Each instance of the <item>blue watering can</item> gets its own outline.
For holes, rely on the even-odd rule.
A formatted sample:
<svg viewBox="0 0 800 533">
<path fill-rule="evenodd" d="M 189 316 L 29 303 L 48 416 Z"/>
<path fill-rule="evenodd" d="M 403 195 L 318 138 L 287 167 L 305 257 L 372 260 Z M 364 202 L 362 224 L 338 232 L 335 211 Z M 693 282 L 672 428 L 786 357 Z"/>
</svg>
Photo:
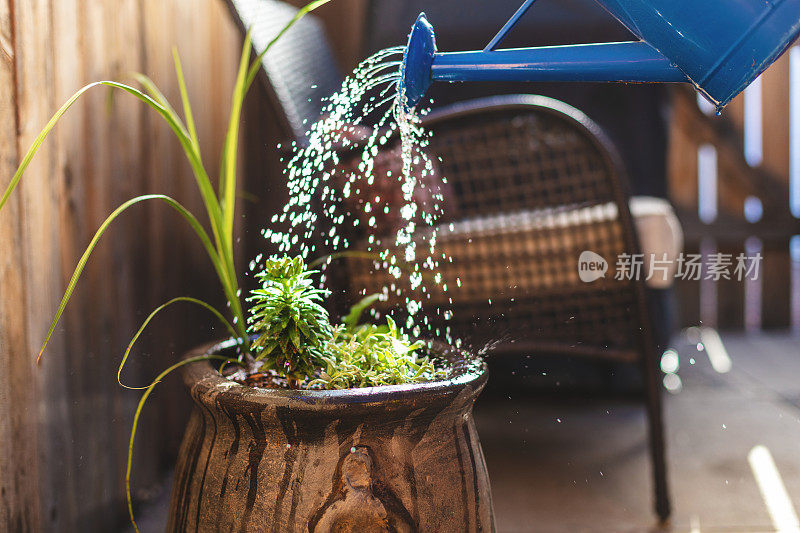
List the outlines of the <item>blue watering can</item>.
<svg viewBox="0 0 800 533">
<path fill-rule="evenodd" d="M 720 110 L 780 56 L 800 31 L 800 0 L 595 0 L 636 35 L 641 41 L 523 48 L 496 50 L 499 44 L 536 0 L 527 0 L 482 51 L 440 52 L 436 50 L 434 31 L 424 14 L 420 14 L 412 28 L 401 68 L 400 90 L 406 94 L 408 107 L 416 105 L 433 81 L 563 81 L 690 82 Z"/>
</svg>

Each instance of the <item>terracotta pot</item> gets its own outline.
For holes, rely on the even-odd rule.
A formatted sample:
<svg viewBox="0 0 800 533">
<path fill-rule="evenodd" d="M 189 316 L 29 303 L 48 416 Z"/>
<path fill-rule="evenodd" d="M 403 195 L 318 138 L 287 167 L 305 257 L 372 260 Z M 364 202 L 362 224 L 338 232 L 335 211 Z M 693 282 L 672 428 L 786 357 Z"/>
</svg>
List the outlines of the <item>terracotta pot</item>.
<svg viewBox="0 0 800 533">
<path fill-rule="evenodd" d="M 195 404 L 182 444 L 176 469 L 168 531 L 381 532 L 466 532 L 495 530 L 489 479 L 472 415 L 473 403 L 488 379 L 486 365 L 478 360 L 457 362 L 453 379 L 423 384 L 328 391 L 254 389 L 225 380 L 207 362 L 188 364 L 183 375 Z M 212 348 L 205 346 L 186 356 L 206 353 Z"/>
</svg>

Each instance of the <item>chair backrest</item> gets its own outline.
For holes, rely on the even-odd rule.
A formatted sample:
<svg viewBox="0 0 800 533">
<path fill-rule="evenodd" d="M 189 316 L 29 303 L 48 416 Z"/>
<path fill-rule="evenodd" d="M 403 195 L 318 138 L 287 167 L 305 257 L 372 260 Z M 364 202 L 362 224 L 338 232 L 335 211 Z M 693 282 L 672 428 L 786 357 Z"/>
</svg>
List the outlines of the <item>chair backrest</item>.
<svg viewBox="0 0 800 533">
<path fill-rule="evenodd" d="M 449 214 L 451 218 L 463 219 L 547 208 L 598 205 L 623 199 L 618 190 L 622 169 L 616 150 L 599 127 L 580 111 L 558 100 L 536 95 L 509 95 L 472 100 L 436 110 L 423 119 L 426 128 L 432 131 L 431 148 L 442 159 L 440 166 L 455 193 Z"/>
<path fill-rule="evenodd" d="M 438 230 L 437 249 L 453 259 L 439 263 L 447 293 L 429 284 L 425 294 L 415 295 L 426 303 L 426 314 L 433 327 L 449 324 L 456 334 L 476 344 L 498 340 L 508 348 L 525 351 L 596 355 L 631 360 L 638 356 L 640 326 L 646 314 L 640 281 L 614 279 L 617 257 L 638 252 L 618 156 L 599 128 L 581 112 L 559 101 L 534 95 L 513 95 L 474 100 L 440 109 L 423 119 L 431 133 L 430 149 L 440 160 L 440 169 L 447 178 L 452 197 L 445 204 L 445 221 Z M 603 257 L 609 266 L 605 277 L 587 284 L 579 278 L 578 263 L 581 253 L 587 249 Z M 352 287 L 370 287 L 387 281 L 373 268 L 365 272 L 363 264 L 352 282 Z M 446 324 L 428 311 L 437 307 L 453 307 L 453 320 Z"/>
<path fill-rule="evenodd" d="M 614 280 L 616 259 L 638 249 L 625 191 L 622 167 L 617 153 L 599 127 L 578 110 L 554 99 L 531 95 L 516 95 L 475 100 L 433 112 L 425 121 L 432 133 L 431 148 L 441 159 L 441 167 L 455 194 L 449 218 L 460 221 L 440 234 L 442 250 L 454 257 L 453 263 L 443 263 L 445 281 L 458 276 L 464 290 L 449 291 L 455 306 L 455 329 L 471 333 L 482 330 L 487 340 L 508 340 L 520 350 L 537 349 L 548 351 L 595 352 L 622 358 L 634 358 L 640 318 L 643 314 L 635 280 Z M 609 262 L 606 277 L 586 284 L 579 277 L 578 259 L 583 251 L 593 251 Z"/>
<path fill-rule="evenodd" d="M 332 95 L 340 86 L 342 77 L 334 59 L 321 22 L 312 15 L 306 15 L 281 37 L 264 57 L 260 76 L 290 131 L 296 140 L 303 140 L 309 126 L 318 118 L 323 106 L 323 98 Z M 297 8 L 277 0 L 226 0 L 243 31 L 250 28 L 255 52 L 261 52 L 277 34 L 297 13 Z"/>
</svg>

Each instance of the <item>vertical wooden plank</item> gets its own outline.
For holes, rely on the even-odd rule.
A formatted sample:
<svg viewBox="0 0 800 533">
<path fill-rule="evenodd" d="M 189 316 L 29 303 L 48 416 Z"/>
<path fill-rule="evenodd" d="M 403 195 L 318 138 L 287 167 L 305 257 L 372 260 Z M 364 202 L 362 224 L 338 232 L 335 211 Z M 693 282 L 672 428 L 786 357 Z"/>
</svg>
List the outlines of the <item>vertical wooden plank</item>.
<svg viewBox="0 0 800 533">
<path fill-rule="evenodd" d="M 685 215 L 696 219 L 698 205 L 697 142 L 689 136 L 692 111 L 689 106 L 696 105 L 692 98 L 681 89 L 676 88 L 673 92 L 672 118 L 670 125 L 668 159 L 668 191 L 671 202 Z M 675 286 L 677 297 L 678 324 L 682 327 L 694 326 L 700 323 L 699 281 L 678 279 Z M 695 254 L 700 252 L 696 242 L 685 242 L 684 254 Z"/>
<path fill-rule="evenodd" d="M 672 118 L 670 125 L 668 160 L 668 189 L 671 201 L 679 208 L 687 212 L 697 213 L 697 196 L 698 192 L 697 173 L 697 143 L 687 135 L 687 131 L 690 126 L 690 110 L 686 107 L 695 104 L 687 97 L 674 91 Z"/>
<path fill-rule="evenodd" d="M 791 320 L 791 302 L 790 298 L 791 262 L 789 251 L 789 238 L 764 243 L 762 253 L 763 257 L 761 274 L 762 280 L 762 328 L 766 330 L 788 328 Z"/>
<path fill-rule="evenodd" d="M 75 427 L 82 429 L 75 437 L 77 449 L 83 452 L 76 458 L 78 483 L 84 487 L 84 497 L 94 503 L 92 511 L 80 501 L 76 525 L 82 528 L 91 528 L 93 523 L 112 524 L 119 502 L 116 489 L 115 454 L 113 450 L 115 426 L 109 422 L 113 414 L 113 394 L 107 368 L 108 355 L 114 353 L 115 327 L 111 324 L 118 319 L 124 304 L 118 300 L 116 275 L 118 268 L 114 263 L 112 252 L 115 241 L 120 240 L 120 228 L 125 219 L 121 219 L 109 229 L 109 233 L 99 244 L 86 268 L 84 279 L 78 289 L 85 296 L 87 306 L 94 309 L 81 318 L 81 327 L 88 340 L 88 350 L 81 357 L 82 371 L 72 377 Z M 121 95 L 116 95 L 113 107 L 107 107 L 108 92 L 102 88 L 84 96 L 88 112 L 84 119 L 84 129 L 81 140 L 85 147 L 96 152 L 84 161 L 86 206 L 82 214 L 87 232 L 77 244 L 85 247 L 93 232 L 113 208 L 114 187 L 119 186 L 112 160 L 116 139 L 128 132 L 113 128 L 114 109 L 125 103 Z M 92 80 L 113 78 L 115 73 L 109 71 L 109 60 L 114 58 L 116 47 L 108 44 L 113 33 L 102 2 L 83 2 L 79 7 L 82 13 L 82 36 L 79 52 L 84 57 L 87 78 Z M 92 298 L 86 287 L 96 294 L 103 294 L 105 298 Z M 126 326 L 121 320 L 116 326 L 121 330 Z"/>
<path fill-rule="evenodd" d="M 720 218 L 731 219 L 744 220 L 744 204 L 746 199 L 749 195 L 749 191 L 740 186 L 736 186 L 736 173 L 741 171 L 736 165 L 727 158 L 726 159 L 724 152 L 718 154 L 718 174 L 717 193 L 718 213 Z"/>
<path fill-rule="evenodd" d="M 743 132 L 744 116 L 744 94 L 740 93 L 724 108 L 722 118 L 728 121 L 734 130 L 738 132 Z"/>
<path fill-rule="evenodd" d="M 114 426 L 112 445 L 117 452 L 113 455 L 114 463 L 110 465 L 111 484 L 107 489 L 113 496 L 110 502 L 119 513 L 119 504 L 125 501 L 124 491 L 118 480 L 126 465 L 126 453 L 118 453 L 127 449 L 130 426 L 138 396 L 122 390 L 113 379 L 109 380 L 107 376 L 114 373 L 119 357 L 142 319 L 138 317 L 145 303 L 140 296 L 140 284 L 150 275 L 136 258 L 145 256 L 147 249 L 147 236 L 142 235 L 139 230 L 146 222 L 146 209 L 137 208 L 127 215 L 117 229 L 120 238 L 111 239 L 113 264 L 117 302 L 108 302 L 118 323 L 110 330 L 114 332 L 111 350 L 115 357 L 105 357 L 104 372 L 113 400 L 113 409 L 108 411 L 108 424 Z M 109 122 L 114 145 L 111 151 L 111 174 L 105 178 L 113 182 L 111 209 L 130 198 L 145 192 L 145 165 L 142 159 L 143 143 L 147 141 L 143 133 L 143 118 L 149 110 L 143 103 L 118 92 Z M 126 79 L 131 71 L 141 70 L 143 64 L 141 41 L 142 30 L 141 7 L 139 0 L 119 0 L 114 3 L 104 3 L 104 17 L 111 31 L 105 35 L 106 47 L 114 53 L 107 58 L 107 75 L 118 79 Z M 136 479 L 149 488 L 159 481 L 159 456 L 152 453 L 152 447 L 146 447 L 147 453 L 137 464 Z"/>
<path fill-rule="evenodd" d="M 4 371 L 0 374 L 0 531 L 33 531 L 39 528 L 39 504 L 38 495 L 36 406 L 36 381 L 31 377 L 34 370 L 26 330 L 25 262 L 22 234 L 22 199 L 18 195 L 11 198 L 0 212 L 0 363 Z M 18 123 L 15 55 L 17 46 L 15 28 L 16 20 L 10 2 L 0 0 L 0 190 L 4 190 L 19 161 L 17 138 Z M 24 383 L 23 388 L 14 385 Z"/>
<path fill-rule="evenodd" d="M 57 334 L 64 349 L 57 353 L 48 351 L 41 371 L 45 374 L 47 386 L 41 390 L 41 402 L 45 405 L 43 425 L 49 438 L 42 441 L 40 455 L 42 467 L 40 500 L 47 511 L 42 515 L 43 530 L 66 530 L 75 525 L 80 512 L 78 495 L 73 491 L 60 490 L 65 484 L 64 480 L 79 479 L 75 434 L 74 391 L 68 378 L 71 369 L 80 368 L 81 360 L 73 354 L 88 353 L 87 337 L 82 330 L 82 319 L 70 311 L 63 317 L 62 326 Z M 58 230 L 60 249 L 57 271 L 63 281 L 74 268 L 80 245 L 85 242 L 86 228 L 83 218 L 84 170 L 83 160 L 85 152 L 82 143 L 84 118 L 87 112 L 86 103 L 82 100 L 74 105 L 46 142 L 55 155 L 55 168 L 59 175 L 59 193 Z M 76 0 L 66 0 L 51 5 L 52 36 L 53 100 L 49 113 L 84 83 L 83 56 L 74 52 L 82 48 L 78 34 L 82 13 Z M 71 310 L 86 308 L 87 292 L 79 290 L 70 306 Z M 72 50 L 74 55 L 69 59 L 59 60 L 58 51 Z"/>
<path fill-rule="evenodd" d="M 733 187 L 729 184 L 735 183 L 731 173 L 739 172 L 734 163 L 721 156 L 718 160 L 718 207 L 720 214 L 739 218 L 743 217 L 743 205 L 746 192 L 739 187 Z M 738 136 L 743 136 L 744 116 L 744 94 L 740 93 L 725 109 L 723 115 Z"/>
<path fill-rule="evenodd" d="M 788 185 L 789 173 L 789 109 L 790 105 L 789 74 L 789 54 L 787 53 L 777 60 L 762 76 L 762 108 L 764 129 L 763 130 L 763 166 Z M 788 212 L 788 194 L 786 208 Z"/>
<path fill-rule="evenodd" d="M 729 254 L 731 259 L 731 265 L 728 270 L 730 279 L 720 279 L 717 284 L 718 313 L 717 311 L 718 328 L 724 330 L 741 330 L 744 326 L 744 314 L 745 302 L 744 283 L 737 280 L 733 274 L 736 262 L 736 258 L 739 253 L 744 253 L 744 243 L 719 243 L 718 248 L 719 253 Z"/>
<path fill-rule="evenodd" d="M 22 231 L 25 271 L 24 283 L 26 287 L 26 332 L 29 348 L 36 353 L 41 345 L 62 290 L 60 271 L 52 266 L 59 264 L 61 251 L 58 229 L 58 199 L 61 187 L 60 179 L 55 166 L 55 151 L 53 145 L 44 145 L 28 168 L 21 187 L 16 192 L 21 203 Z M 52 111 L 54 102 L 52 61 L 53 47 L 50 2 L 43 0 L 34 0 L 30 2 L 15 2 L 17 109 L 19 124 L 17 148 L 20 155 L 26 151 Z M 46 364 L 32 371 L 30 381 L 36 384 L 36 400 L 30 407 L 27 415 L 39 420 L 39 413 L 53 414 L 47 395 L 39 393 L 54 387 L 59 390 L 58 361 L 64 354 L 63 337 L 55 335 L 48 348 L 48 357 L 57 361 L 52 365 Z M 49 481 L 46 471 L 47 463 L 39 463 L 40 459 L 48 460 L 51 449 L 43 437 L 32 446 L 38 455 L 33 462 L 17 468 L 34 468 L 42 486 Z M 54 509 L 38 495 L 38 517 L 45 516 Z"/>
<path fill-rule="evenodd" d="M 146 287 L 147 308 L 156 307 L 171 297 L 193 293 L 184 290 L 189 281 L 181 281 L 181 267 L 189 264 L 181 259 L 186 257 L 188 235 L 182 226 L 161 205 L 148 206 L 149 219 L 146 224 L 148 237 L 148 271 L 157 274 Z M 143 0 L 142 5 L 142 47 L 144 58 L 143 71 L 150 76 L 176 108 L 181 109 L 172 60 L 172 47 L 180 44 L 176 38 L 176 31 L 184 30 L 184 36 L 189 23 L 180 17 L 178 1 Z M 186 166 L 181 166 L 184 157 L 179 145 L 163 119 L 149 111 L 144 118 L 145 143 L 144 148 L 147 181 L 145 187 L 149 193 L 162 193 L 172 196 L 196 213 L 197 199 L 190 189 L 193 180 Z M 155 438 L 152 431 L 158 428 L 179 428 L 183 422 L 183 416 L 187 403 L 181 385 L 172 381 L 161 387 L 154 399 L 160 405 L 158 414 L 151 407 L 143 415 L 142 447 L 136 457 L 138 462 L 144 454 L 158 454 L 163 462 L 167 449 L 165 441 L 175 441 L 181 429 L 170 429 Z M 192 312 L 183 309 L 168 311 L 162 320 L 156 321 L 139 349 L 136 364 L 140 368 L 147 369 L 173 361 L 178 354 L 175 344 L 181 336 L 187 334 L 185 320 L 172 322 L 176 313 Z M 184 68 L 191 69 L 191 60 L 184 60 Z M 192 92 L 194 106 L 201 109 L 203 104 L 195 100 Z M 204 153 L 204 162 L 209 165 L 209 154 Z M 145 363 L 144 354 L 151 354 L 149 360 Z M 196 2 L 198 10 L 204 2 Z"/>
<path fill-rule="evenodd" d="M 685 279 L 676 279 L 675 289 L 677 297 L 677 322 L 681 328 L 695 326 L 700 325 L 700 294 L 699 281 Z M 699 249 L 695 243 L 686 243 L 684 250 L 684 254 L 695 254 L 699 253 Z"/>
<path fill-rule="evenodd" d="M 790 92 L 789 79 L 790 75 L 789 54 L 785 54 L 762 75 L 763 106 L 764 120 L 764 157 L 763 166 L 772 172 L 782 184 L 780 213 L 768 213 L 773 216 L 784 215 L 790 219 L 789 198 L 789 108 Z M 771 329 L 789 327 L 791 320 L 791 265 L 789 253 L 789 235 L 773 242 L 766 242 L 764 246 L 764 266 L 762 292 L 762 328 Z"/>
</svg>

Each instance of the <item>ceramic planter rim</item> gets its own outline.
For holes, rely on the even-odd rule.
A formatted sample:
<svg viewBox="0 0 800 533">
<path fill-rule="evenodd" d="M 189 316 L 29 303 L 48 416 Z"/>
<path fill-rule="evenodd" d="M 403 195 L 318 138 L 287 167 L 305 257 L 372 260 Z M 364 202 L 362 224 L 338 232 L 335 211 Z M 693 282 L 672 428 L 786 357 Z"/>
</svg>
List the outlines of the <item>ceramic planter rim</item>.
<svg viewBox="0 0 800 533">
<path fill-rule="evenodd" d="M 469 357 L 468 363 L 460 367 L 456 366 L 453 378 L 421 383 L 327 390 L 283 389 L 255 388 L 232 381 L 220 375 L 209 361 L 200 361 L 187 365 L 183 371 L 184 381 L 196 399 L 207 398 L 211 395 L 233 396 L 240 401 L 252 404 L 271 405 L 291 405 L 299 409 L 304 405 L 310 408 L 325 406 L 330 408 L 364 406 L 382 404 L 388 407 L 392 404 L 405 404 L 424 398 L 455 396 L 468 386 L 478 393 L 485 385 L 488 378 L 488 368 L 484 360 L 463 350 L 454 350 L 458 353 Z M 212 354 L 216 351 L 233 346 L 234 341 L 229 340 L 224 342 L 213 342 L 202 345 L 187 353 L 185 358 Z"/>
</svg>

